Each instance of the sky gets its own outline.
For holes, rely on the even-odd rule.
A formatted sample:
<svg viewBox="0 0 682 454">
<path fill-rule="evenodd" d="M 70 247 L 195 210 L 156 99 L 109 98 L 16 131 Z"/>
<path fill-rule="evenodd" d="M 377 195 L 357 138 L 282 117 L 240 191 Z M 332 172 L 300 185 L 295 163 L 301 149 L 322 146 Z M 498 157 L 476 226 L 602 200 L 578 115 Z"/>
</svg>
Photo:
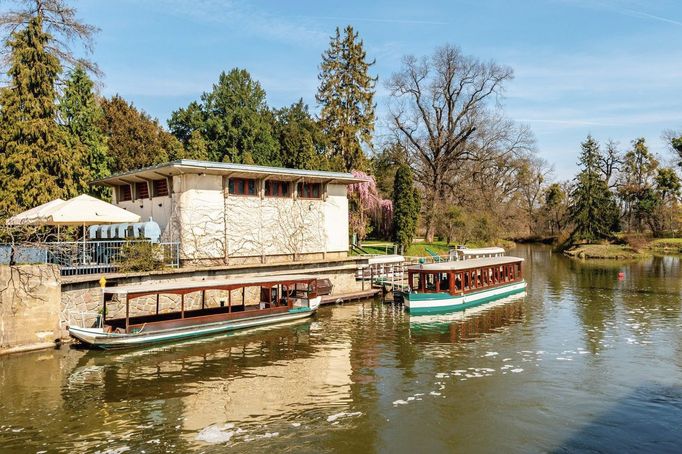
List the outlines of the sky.
<svg viewBox="0 0 682 454">
<path fill-rule="evenodd" d="M 387 118 L 385 81 L 400 68 L 403 55 L 427 56 L 444 43 L 460 46 L 464 53 L 512 67 L 516 76 L 507 86 L 502 104 L 508 117 L 531 126 L 536 137 L 538 154 L 554 166 L 554 178 L 569 179 L 575 172 L 580 143 L 589 133 L 601 141 L 616 140 L 625 151 L 633 139 L 642 136 L 665 164 L 674 158 L 662 137 L 663 130 L 682 129 L 682 0 L 425 0 L 405 2 L 395 0 L 326 2 L 322 1 L 164 0 L 119 0 L 112 2 L 81 0 L 74 3 L 82 19 L 100 28 L 92 57 L 105 73 L 100 82 L 103 95 L 120 94 L 165 124 L 171 113 L 210 90 L 221 72 L 236 67 L 245 68 L 262 84 L 271 107 L 282 107 L 302 98 L 316 112 L 315 97 L 320 58 L 337 26 L 353 25 L 363 40 L 369 57 L 377 60 L 371 71 L 380 78 L 377 87 L 378 137 L 386 133 Z"/>
</svg>

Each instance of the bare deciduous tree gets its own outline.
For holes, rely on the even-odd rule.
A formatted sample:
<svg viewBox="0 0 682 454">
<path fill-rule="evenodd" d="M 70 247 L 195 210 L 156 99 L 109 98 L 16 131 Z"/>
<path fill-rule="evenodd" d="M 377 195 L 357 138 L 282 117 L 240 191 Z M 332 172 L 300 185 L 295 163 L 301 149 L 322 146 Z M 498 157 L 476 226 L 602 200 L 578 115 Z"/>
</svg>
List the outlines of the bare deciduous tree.
<svg viewBox="0 0 682 454">
<path fill-rule="evenodd" d="M 447 45 L 439 49 L 430 57 L 419 60 L 412 56 L 404 57 L 402 70 L 392 76 L 388 83 L 393 100 L 390 107 L 392 128 L 399 139 L 404 145 L 414 165 L 417 178 L 424 186 L 427 192 L 425 208 L 426 240 L 432 241 L 435 231 L 435 218 L 437 208 L 446 196 L 449 184 L 461 163 L 470 157 L 471 149 L 466 146 L 468 141 L 479 125 L 489 101 L 494 100 L 502 93 L 503 84 L 514 76 L 511 68 L 491 62 L 483 62 L 473 57 L 463 55 L 459 47 Z"/>
</svg>

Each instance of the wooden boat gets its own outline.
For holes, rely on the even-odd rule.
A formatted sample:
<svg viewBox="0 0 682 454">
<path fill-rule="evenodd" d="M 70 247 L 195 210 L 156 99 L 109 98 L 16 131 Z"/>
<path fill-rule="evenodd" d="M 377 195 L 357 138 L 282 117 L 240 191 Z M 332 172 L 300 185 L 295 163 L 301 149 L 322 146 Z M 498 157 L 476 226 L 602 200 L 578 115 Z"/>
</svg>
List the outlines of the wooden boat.
<svg viewBox="0 0 682 454">
<path fill-rule="evenodd" d="M 197 281 L 177 281 L 169 283 L 122 286 L 103 289 L 103 305 L 101 318 L 95 327 L 68 326 L 68 331 L 72 337 L 89 346 L 100 348 L 112 348 L 131 347 L 222 333 L 230 331 L 298 320 L 313 315 L 319 306 L 321 297 L 317 295 L 317 278 L 309 275 L 288 275 L 283 276 Z M 156 301 L 156 310 L 150 314 L 131 314 L 131 300 L 146 297 Z M 169 296 L 174 295 L 180 299 L 180 311 L 160 312 L 160 295 Z M 107 318 L 107 305 L 112 306 L 113 294 L 125 305 L 125 317 Z M 208 301 L 205 294 L 210 291 L 219 291 L 226 296 Z M 200 308 L 195 298 L 189 306 L 186 296 L 191 294 L 200 298 Z M 247 297 L 247 290 L 250 295 L 260 295 L 260 298 Z"/>
<path fill-rule="evenodd" d="M 458 261 L 416 265 L 408 268 L 408 289 L 402 293 L 405 308 L 412 314 L 420 314 L 457 311 L 526 291 L 526 283 L 523 277 L 523 258 L 504 256 L 473 259 Z"/>
</svg>

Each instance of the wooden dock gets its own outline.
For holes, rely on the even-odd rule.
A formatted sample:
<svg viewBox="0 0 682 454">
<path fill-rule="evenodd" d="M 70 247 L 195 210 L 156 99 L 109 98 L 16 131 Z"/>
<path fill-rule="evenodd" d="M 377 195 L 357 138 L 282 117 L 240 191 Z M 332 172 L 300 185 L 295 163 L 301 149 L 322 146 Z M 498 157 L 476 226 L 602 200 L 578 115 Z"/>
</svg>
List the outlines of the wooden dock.
<svg viewBox="0 0 682 454">
<path fill-rule="evenodd" d="M 328 295 L 322 296 L 321 305 L 338 303 L 342 303 L 362 300 L 374 297 L 381 294 L 381 289 L 367 289 L 369 290 L 340 294 L 332 295 Z"/>
</svg>

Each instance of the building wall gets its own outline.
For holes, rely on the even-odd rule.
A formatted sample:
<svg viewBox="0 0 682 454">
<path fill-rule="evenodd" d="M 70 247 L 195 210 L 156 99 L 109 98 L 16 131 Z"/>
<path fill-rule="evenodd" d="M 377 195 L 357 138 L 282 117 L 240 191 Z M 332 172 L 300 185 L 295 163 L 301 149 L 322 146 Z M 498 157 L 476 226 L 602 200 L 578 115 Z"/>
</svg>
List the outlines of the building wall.
<svg viewBox="0 0 682 454">
<path fill-rule="evenodd" d="M 163 241 L 171 241 L 171 236 L 170 221 L 172 209 L 172 201 L 170 196 L 158 197 L 154 197 L 150 199 L 144 199 L 128 201 L 117 201 L 116 198 L 115 189 L 113 198 L 114 204 L 131 212 L 140 215 L 142 222 L 146 222 L 151 218 L 160 226 Z"/>
</svg>

